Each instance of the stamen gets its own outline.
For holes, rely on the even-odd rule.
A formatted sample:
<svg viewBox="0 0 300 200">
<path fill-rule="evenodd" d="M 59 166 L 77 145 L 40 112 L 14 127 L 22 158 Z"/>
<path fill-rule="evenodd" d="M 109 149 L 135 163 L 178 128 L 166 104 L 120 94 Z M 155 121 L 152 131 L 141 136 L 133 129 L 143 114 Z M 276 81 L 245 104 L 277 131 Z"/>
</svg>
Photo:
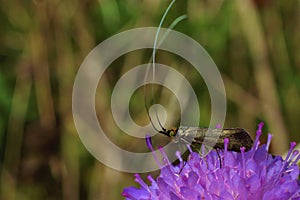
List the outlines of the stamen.
<svg viewBox="0 0 300 200">
<path fill-rule="evenodd" d="M 241 147 L 240 149 L 242 156 L 242 164 L 243 172 L 242 170 L 243 176 L 244 179 L 246 176 L 246 169 L 245 154 L 245 150 L 246 148 L 245 147 Z"/>
<path fill-rule="evenodd" d="M 188 144 L 186 145 L 190 153 L 192 153 L 193 152 L 190 146 L 190 144 Z"/>
<path fill-rule="evenodd" d="M 152 151 L 154 151 L 153 148 L 150 134 L 147 134 L 146 137 L 146 144 L 148 148 Z"/>
<path fill-rule="evenodd" d="M 300 154 L 298 154 L 296 158 L 292 164 L 297 164 L 300 158 Z"/>
<path fill-rule="evenodd" d="M 287 162 L 289 160 L 293 150 L 294 150 L 295 146 L 296 146 L 296 142 L 291 142 L 290 144 L 290 148 L 288 153 L 284 161 L 285 162 Z"/>
<path fill-rule="evenodd" d="M 224 147 L 225 153 L 226 155 L 228 148 L 229 140 L 230 139 L 226 138 L 224 140 Z"/>
<path fill-rule="evenodd" d="M 291 165 L 292 164 L 294 163 L 292 161 L 296 158 L 299 153 L 299 150 L 294 150 L 289 161 L 290 161 Z"/>
<path fill-rule="evenodd" d="M 184 168 L 183 167 L 183 159 L 182 159 L 180 151 L 176 151 L 176 153 L 175 153 L 177 157 L 180 162 L 180 169 Z"/>
<path fill-rule="evenodd" d="M 135 175 L 135 182 L 139 183 L 144 189 L 149 190 L 148 187 L 148 186 L 141 178 L 139 174 L 135 174 L 134 177 Z"/>
<path fill-rule="evenodd" d="M 148 175 L 147 178 L 152 184 L 152 186 L 154 182 L 155 184 L 155 181 L 151 175 Z"/>
<path fill-rule="evenodd" d="M 286 168 L 288 166 L 290 157 L 296 145 L 296 142 L 291 142 L 290 144 L 290 148 L 286 157 L 284 161 L 283 162 L 280 172 L 282 173 Z"/>
<path fill-rule="evenodd" d="M 202 156 L 205 156 L 205 145 L 203 144 L 202 143 L 201 148 Z"/>
<path fill-rule="evenodd" d="M 176 153 L 175 153 L 181 164 L 183 161 L 183 159 L 182 159 L 180 151 L 176 151 Z"/>
<path fill-rule="evenodd" d="M 269 149 L 272 138 L 272 134 L 268 133 L 268 138 L 266 148 L 267 152 Z"/>
<path fill-rule="evenodd" d="M 262 129 L 264 125 L 264 122 L 260 122 L 258 125 L 258 131 L 262 132 Z"/>
<path fill-rule="evenodd" d="M 149 149 L 150 149 L 153 156 L 157 164 L 161 169 L 162 167 L 162 165 L 159 161 L 157 157 L 153 148 L 151 140 L 151 137 L 148 133 L 146 136 L 146 144 Z"/>
<path fill-rule="evenodd" d="M 259 145 L 258 142 L 259 144 L 259 139 L 262 134 L 262 129 L 264 125 L 264 123 L 262 122 L 258 124 L 258 128 L 256 132 L 256 136 L 253 147 L 252 148 L 256 149 L 256 151 Z"/>
<path fill-rule="evenodd" d="M 165 164 L 170 165 L 171 163 L 168 158 L 168 157 L 165 152 L 162 146 L 159 146 L 158 148 L 160 151 L 163 157 L 163 159 L 165 162 Z"/>
<path fill-rule="evenodd" d="M 260 143 L 260 141 L 258 141 L 255 147 L 255 150 L 258 150 Z"/>
<path fill-rule="evenodd" d="M 227 138 L 225 138 L 224 141 L 224 155 L 223 153 L 224 157 L 223 155 L 224 162 L 223 160 L 224 163 L 224 166 L 226 166 L 226 157 L 228 150 L 229 139 Z"/>
</svg>

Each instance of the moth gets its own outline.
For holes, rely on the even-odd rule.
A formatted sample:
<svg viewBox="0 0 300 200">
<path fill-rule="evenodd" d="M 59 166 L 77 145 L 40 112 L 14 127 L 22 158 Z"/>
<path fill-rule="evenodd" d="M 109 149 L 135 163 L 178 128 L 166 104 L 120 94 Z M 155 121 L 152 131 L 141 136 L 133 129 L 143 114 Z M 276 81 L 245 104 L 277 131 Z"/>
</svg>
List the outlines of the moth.
<svg viewBox="0 0 300 200">
<path fill-rule="evenodd" d="M 250 150 L 253 144 L 253 141 L 249 133 L 245 129 L 241 128 L 227 128 L 221 129 L 215 128 L 215 129 L 199 127 L 180 126 L 179 128 L 175 128 L 167 130 L 161 126 L 162 130 L 158 132 L 167 136 L 172 139 L 173 142 L 178 143 L 182 142 L 191 144 L 192 148 L 197 150 L 203 143 L 207 146 L 209 146 L 215 149 L 224 149 L 224 139 L 228 137 L 229 141 L 227 149 L 230 151 L 240 152 L 240 147 L 245 147 L 245 151 Z"/>
<path fill-rule="evenodd" d="M 147 104 L 146 86 L 144 86 L 145 100 L 145 105 L 148 117 L 154 129 L 158 132 L 167 136 L 177 143 L 184 143 L 191 144 L 192 149 L 199 151 L 202 144 L 209 146 L 215 149 L 224 149 L 224 139 L 228 137 L 229 141 L 227 149 L 233 151 L 240 152 L 240 147 L 245 147 L 245 152 L 251 149 L 253 142 L 249 134 L 245 129 L 241 128 L 214 129 L 208 128 L 194 127 L 182 126 L 168 130 L 163 127 L 159 119 L 158 115 L 156 110 L 156 118 L 160 127 L 160 130 L 155 127 L 149 113 L 149 108 Z M 160 22 L 154 41 L 152 54 L 152 58 L 153 82 L 155 79 L 155 56 L 157 48 L 158 42 L 158 34 L 166 15 L 175 1 L 172 1 L 167 9 L 164 14 Z M 185 16 L 178 17 L 171 26 L 171 28 L 175 26 L 178 22 L 187 17 Z M 152 84 L 152 99 L 154 104 L 156 104 L 153 86 Z M 148 71 L 145 76 L 145 81 L 148 75 Z M 165 34 L 162 38 L 166 38 Z M 163 40 L 159 42 L 163 42 Z"/>
</svg>

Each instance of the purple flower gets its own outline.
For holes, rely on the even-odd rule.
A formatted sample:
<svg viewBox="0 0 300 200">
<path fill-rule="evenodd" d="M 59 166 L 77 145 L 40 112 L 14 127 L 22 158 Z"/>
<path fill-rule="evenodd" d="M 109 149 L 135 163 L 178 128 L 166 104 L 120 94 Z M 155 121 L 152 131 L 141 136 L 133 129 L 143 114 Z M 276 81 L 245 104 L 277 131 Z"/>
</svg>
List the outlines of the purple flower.
<svg viewBox="0 0 300 200">
<path fill-rule="evenodd" d="M 214 199 L 266 199 L 270 200 L 277 199 L 300 199 L 300 181 L 298 180 L 299 170 L 297 163 L 300 158 L 299 150 L 294 150 L 296 143 L 292 142 L 287 156 L 284 160 L 279 156 L 273 156 L 267 153 L 272 138 L 269 133 L 267 145 L 260 145 L 259 139 L 262 133 L 262 129 L 263 123 L 259 123 L 254 144 L 251 150 L 245 152 L 245 148 L 241 147 L 241 152 L 233 152 L 227 150 L 229 140 L 225 139 L 224 151 L 220 151 L 218 156 L 217 151 L 212 151 L 202 158 L 198 153 L 192 152 L 185 163 L 177 151 L 176 154 L 180 161 L 180 164 L 176 166 L 171 165 L 162 148 L 160 150 L 164 158 L 164 164 L 161 168 L 161 174 L 154 180 L 149 174 L 148 179 L 151 183 L 150 187 L 142 180 L 138 174 L 135 174 L 135 181 L 141 185 L 140 189 L 133 187 L 125 188 L 122 194 L 127 200 L 165 200 L 169 199 L 174 200 L 189 199 L 187 200 Z M 147 143 L 153 153 L 153 149 L 149 137 Z M 222 163 L 220 166 L 220 158 Z"/>
</svg>

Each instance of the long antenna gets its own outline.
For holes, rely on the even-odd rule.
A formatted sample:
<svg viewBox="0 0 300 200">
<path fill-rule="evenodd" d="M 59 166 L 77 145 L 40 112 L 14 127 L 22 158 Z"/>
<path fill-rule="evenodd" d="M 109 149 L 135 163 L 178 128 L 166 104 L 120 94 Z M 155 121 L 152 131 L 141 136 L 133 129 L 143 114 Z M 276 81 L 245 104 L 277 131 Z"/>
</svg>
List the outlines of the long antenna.
<svg viewBox="0 0 300 200">
<path fill-rule="evenodd" d="M 163 16 L 161 20 L 157 31 L 155 37 L 153 48 L 152 57 L 150 60 L 152 59 L 152 64 L 153 74 L 152 72 L 153 83 L 155 80 L 155 55 L 157 50 L 157 46 L 159 46 L 160 46 L 171 30 L 181 21 L 187 17 L 186 15 L 182 15 L 182 16 L 176 18 L 173 22 L 168 28 L 168 29 L 164 34 L 158 45 L 157 45 L 158 39 L 158 35 L 160 31 L 162 24 L 165 18 L 171 7 L 174 3 L 177 0 L 173 0 L 168 7 Z M 144 86 L 144 98 L 147 114 L 152 125 L 154 129 L 158 132 L 160 131 L 155 127 L 151 117 L 150 118 L 149 108 L 147 102 L 146 86 Z M 164 131 L 166 131 L 166 130 L 162 125 L 159 119 L 157 112 L 157 110 L 155 110 L 155 112 L 156 118 L 159 124 L 161 129 Z M 152 98 L 155 105 L 155 98 L 153 84 L 151 88 L 152 94 Z M 148 76 L 149 68 L 148 67 L 145 77 L 145 83 Z"/>
<path fill-rule="evenodd" d="M 167 14 L 176 0 L 172 0 L 172 1 L 169 5 L 164 14 L 160 22 L 156 33 L 154 42 L 153 46 L 152 59 L 152 75 L 153 83 L 155 80 L 155 60 L 157 44 L 158 36 L 159 33 L 163 23 L 167 15 Z M 160 127 L 164 130 L 164 128 L 161 123 L 158 116 L 157 111 L 157 109 L 155 109 L 155 115 Z M 154 92 L 154 89 L 153 84 L 151 85 L 152 95 L 153 103 L 156 104 Z"/>
</svg>

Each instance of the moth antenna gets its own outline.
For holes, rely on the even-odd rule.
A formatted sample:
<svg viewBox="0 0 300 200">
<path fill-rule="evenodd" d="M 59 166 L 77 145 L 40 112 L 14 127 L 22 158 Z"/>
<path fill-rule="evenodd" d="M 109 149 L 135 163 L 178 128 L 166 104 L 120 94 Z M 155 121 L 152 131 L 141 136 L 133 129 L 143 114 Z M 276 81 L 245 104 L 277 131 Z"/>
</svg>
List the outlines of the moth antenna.
<svg viewBox="0 0 300 200">
<path fill-rule="evenodd" d="M 155 54 L 157 49 L 157 45 L 159 47 L 165 39 L 171 30 L 181 21 L 186 18 L 187 18 L 187 15 L 182 15 L 176 18 L 168 28 L 168 29 L 164 34 L 158 44 L 158 35 L 161 28 L 163 22 L 172 5 L 173 5 L 176 0 L 173 0 L 168 7 L 163 16 L 160 22 L 158 29 L 156 33 L 153 50 L 152 55 L 149 62 L 149 64 L 152 59 L 152 64 L 153 74 L 152 72 L 153 81 L 154 83 L 155 77 Z M 155 127 L 152 119 L 149 112 L 149 108 L 147 102 L 146 86 L 144 86 L 144 93 L 145 99 L 144 97 L 145 105 L 148 117 L 154 129 L 158 132 L 160 131 Z M 155 115 L 160 127 L 163 131 L 167 131 L 166 130 L 162 125 L 159 119 L 157 112 L 157 110 L 155 110 Z M 152 97 L 154 104 L 156 103 L 155 98 L 153 84 L 151 87 Z M 148 67 L 145 77 L 145 83 L 148 76 L 148 72 L 149 74 L 150 67 Z"/>
<path fill-rule="evenodd" d="M 155 80 L 155 60 L 157 45 L 158 35 L 162 26 L 163 23 L 168 13 L 172 6 L 175 2 L 177 0 L 172 0 L 172 2 L 171 2 L 163 15 L 158 27 L 155 37 L 154 44 L 153 44 L 152 61 L 152 75 L 153 83 Z M 157 109 L 155 109 L 155 115 L 161 129 L 162 128 L 164 131 L 164 128 L 161 123 L 158 116 Z M 156 104 L 154 92 L 154 89 L 153 84 L 151 85 L 152 95 L 153 103 Z"/>
<path fill-rule="evenodd" d="M 152 126 L 155 130 L 155 131 L 159 132 L 159 130 L 155 127 L 149 112 L 149 108 L 147 102 L 146 87 L 145 85 L 144 88 L 144 98 L 145 96 L 144 100 L 147 114 L 148 117 Z"/>
</svg>

